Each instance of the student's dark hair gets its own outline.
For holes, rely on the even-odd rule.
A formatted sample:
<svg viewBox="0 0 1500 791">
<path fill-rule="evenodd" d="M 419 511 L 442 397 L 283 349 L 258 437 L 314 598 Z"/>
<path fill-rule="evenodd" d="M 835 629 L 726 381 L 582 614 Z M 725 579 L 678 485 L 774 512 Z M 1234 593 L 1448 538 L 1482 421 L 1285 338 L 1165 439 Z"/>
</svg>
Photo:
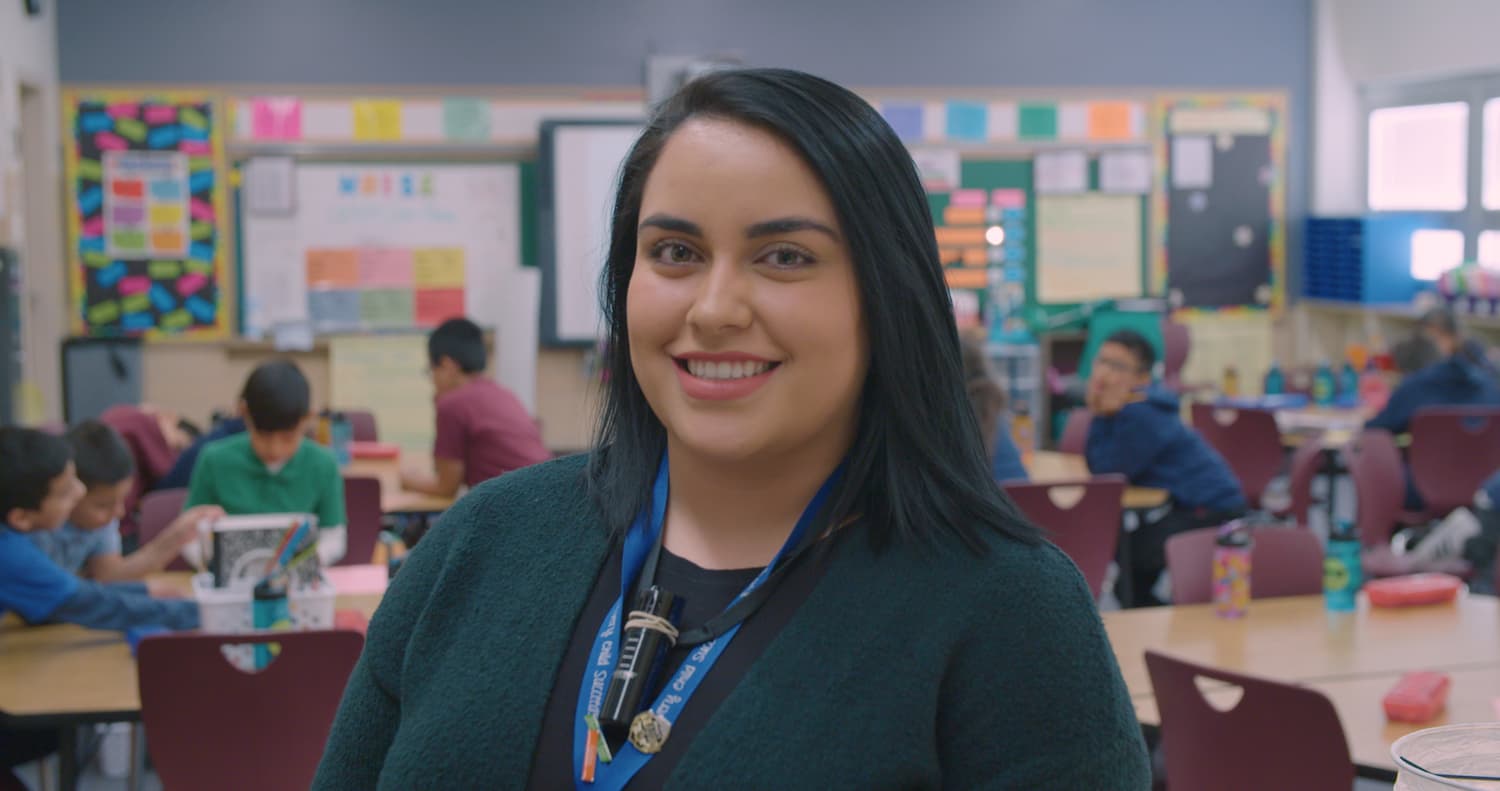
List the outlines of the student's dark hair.
<svg viewBox="0 0 1500 791">
<path fill-rule="evenodd" d="M 486 353 L 483 332 L 477 324 L 465 318 L 455 318 L 445 321 L 433 330 L 428 339 L 428 361 L 435 366 L 445 357 L 452 359 L 465 374 L 482 372 L 486 365 Z"/>
<path fill-rule="evenodd" d="M 1006 403 L 1005 391 L 998 381 L 991 363 L 985 351 L 983 338 L 966 332 L 961 338 L 961 352 L 966 392 L 981 433 L 981 438 L 987 457 L 993 456 L 995 438 Z"/>
<path fill-rule="evenodd" d="M 606 380 L 589 476 L 592 493 L 610 528 L 622 533 L 648 502 L 657 465 L 666 445 L 666 431 L 644 396 L 630 362 L 626 295 L 637 252 L 637 228 L 645 183 L 667 140 L 688 119 L 709 118 L 742 124 L 770 133 L 793 148 L 820 180 L 834 208 L 855 269 L 870 357 L 860 402 L 859 424 L 839 489 L 831 499 L 829 516 L 836 521 L 857 515 L 877 547 L 953 536 L 979 552 L 990 530 L 1030 544 L 1041 539 L 994 483 L 972 411 L 965 407 L 965 389 L 955 319 L 938 256 L 930 208 L 910 154 L 880 114 L 852 92 L 820 78 L 790 70 L 750 69 L 717 72 L 695 79 L 659 107 L 624 162 L 613 213 L 609 250 L 601 279 L 601 300 L 607 328 Z"/>
<path fill-rule="evenodd" d="M 118 484 L 134 474 L 135 466 L 130 450 L 124 439 L 111 427 L 95 419 L 87 419 L 76 424 L 68 431 L 66 438 L 71 447 L 78 478 L 88 487 Z"/>
<path fill-rule="evenodd" d="M 1451 309 L 1442 306 L 1429 309 L 1419 318 L 1419 325 L 1439 331 L 1449 336 L 1456 337 L 1462 333 L 1457 317 Z"/>
<path fill-rule="evenodd" d="M 36 510 L 48 496 L 53 479 L 63 473 L 72 456 L 68 442 L 62 437 L 35 429 L 8 426 L 0 428 L 0 520 L 4 520 L 12 509 Z"/>
<path fill-rule="evenodd" d="M 1104 342 L 1118 345 L 1124 347 L 1136 359 L 1139 370 L 1148 372 L 1152 370 L 1157 360 L 1156 350 L 1151 341 L 1138 331 L 1130 329 L 1120 329 L 1107 336 Z"/>
<path fill-rule="evenodd" d="M 241 396 L 244 401 L 249 420 L 255 430 L 265 432 L 293 430 L 310 414 L 310 388 L 307 380 L 296 364 L 287 358 L 264 362 L 255 368 L 245 383 Z"/>
</svg>

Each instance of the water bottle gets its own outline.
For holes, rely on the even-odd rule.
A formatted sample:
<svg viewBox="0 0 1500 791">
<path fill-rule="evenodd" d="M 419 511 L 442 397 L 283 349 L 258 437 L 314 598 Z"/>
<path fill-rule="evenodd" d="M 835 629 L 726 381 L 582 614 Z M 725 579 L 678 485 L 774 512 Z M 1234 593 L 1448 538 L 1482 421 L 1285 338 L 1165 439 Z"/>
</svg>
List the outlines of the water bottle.
<svg viewBox="0 0 1500 791">
<path fill-rule="evenodd" d="M 340 467 L 348 466 L 352 461 L 352 453 L 353 431 L 352 424 L 343 412 L 333 412 L 330 418 L 330 442 L 331 448 Z"/>
<path fill-rule="evenodd" d="M 1338 390 L 1338 396 L 1351 402 L 1356 400 L 1359 392 L 1360 376 L 1352 362 L 1346 360 L 1341 369 Z"/>
<path fill-rule="evenodd" d="M 1314 401 L 1319 406 L 1329 406 L 1334 402 L 1336 386 L 1335 378 L 1330 365 L 1327 361 L 1323 361 L 1319 366 L 1314 376 L 1312 391 Z"/>
<path fill-rule="evenodd" d="M 291 622 L 286 587 L 268 580 L 259 583 L 253 588 L 252 625 L 257 630 L 282 630 L 291 628 Z M 263 669 L 269 665 L 279 649 L 276 644 L 258 643 L 254 645 L 254 658 L 253 667 L 257 670 Z"/>
<path fill-rule="evenodd" d="M 1223 375 L 1222 386 L 1222 393 L 1225 398 L 1234 398 L 1240 395 L 1239 376 L 1236 367 L 1231 365 L 1226 367 Z"/>
<path fill-rule="evenodd" d="M 1225 525 L 1219 529 L 1213 559 L 1213 598 L 1216 615 L 1223 618 L 1240 618 L 1247 614 L 1251 591 L 1251 558 L 1252 540 L 1244 523 L 1237 520 Z"/>
<path fill-rule="evenodd" d="M 1023 410 L 1018 410 L 1012 420 L 1011 428 L 1013 441 L 1023 460 L 1023 464 L 1028 467 L 1036 449 L 1036 435 L 1034 423 L 1028 412 Z"/>
<path fill-rule="evenodd" d="M 1273 362 L 1270 367 L 1265 377 L 1263 391 L 1265 395 L 1282 395 L 1285 391 L 1285 376 L 1277 363 Z"/>
<path fill-rule="evenodd" d="M 1356 607 L 1357 593 L 1362 585 L 1361 544 L 1353 524 L 1347 520 L 1340 520 L 1330 535 L 1324 563 L 1324 588 L 1326 609 L 1331 612 L 1342 612 L 1353 611 Z"/>
</svg>

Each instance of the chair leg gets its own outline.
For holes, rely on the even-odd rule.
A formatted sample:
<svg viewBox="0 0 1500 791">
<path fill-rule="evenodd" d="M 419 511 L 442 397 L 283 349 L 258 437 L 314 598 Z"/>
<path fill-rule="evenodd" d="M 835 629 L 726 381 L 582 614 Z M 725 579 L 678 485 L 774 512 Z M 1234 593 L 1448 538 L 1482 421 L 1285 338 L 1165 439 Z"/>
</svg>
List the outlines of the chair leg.
<svg viewBox="0 0 1500 791">
<path fill-rule="evenodd" d="M 51 791 L 51 779 L 52 775 L 49 771 L 49 766 L 52 760 L 52 757 L 43 757 L 37 762 L 38 784 L 39 791 Z M 61 771 L 61 765 L 59 761 L 59 771 Z"/>
<path fill-rule="evenodd" d="M 132 723 L 130 727 L 130 755 L 129 772 L 127 782 L 129 791 L 140 791 L 145 766 L 144 755 L 145 744 L 143 726 L 139 723 Z"/>
</svg>

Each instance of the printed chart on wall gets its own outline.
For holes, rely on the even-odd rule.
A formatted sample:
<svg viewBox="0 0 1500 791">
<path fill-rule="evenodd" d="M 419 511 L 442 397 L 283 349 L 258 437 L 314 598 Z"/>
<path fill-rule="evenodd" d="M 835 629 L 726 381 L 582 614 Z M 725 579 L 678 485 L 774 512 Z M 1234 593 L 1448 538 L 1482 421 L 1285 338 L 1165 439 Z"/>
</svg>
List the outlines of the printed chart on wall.
<svg viewBox="0 0 1500 791">
<path fill-rule="evenodd" d="M 1170 97 L 1162 99 L 1160 117 L 1165 126 L 1156 143 L 1159 179 L 1153 200 L 1154 246 L 1153 276 L 1157 284 L 1163 284 L 1174 307 L 1209 310 L 1240 307 L 1280 309 L 1284 295 L 1285 242 L 1284 233 L 1285 153 L 1284 98 L 1274 95 L 1214 97 Z"/>
<path fill-rule="evenodd" d="M 67 218 L 71 256 L 70 277 L 75 310 L 75 331 L 96 336 L 187 334 L 212 337 L 225 331 L 226 318 L 221 306 L 224 238 L 219 219 L 224 216 L 223 152 L 215 114 L 217 103 L 208 97 L 108 94 L 66 96 L 66 123 L 72 132 L 65 153 L 69 202 Z"/>
<path fill-rule="evenodd" d="M 506 288 L 512 273 L 519 268 L 519 179 L 515 165 L 377 165 L 287 162 L 269 169 L 253 161 L 245 165 L 244 274 L 245 287 L 243 335 L 260 338 L 282 325 L 310 324 L 314 332 L 326 333 L 429 328 L 451 317 L 467 315 L 483 325 L 497 328 L 508 311 L 535 316 L 536 305 Z"/>
</svg>

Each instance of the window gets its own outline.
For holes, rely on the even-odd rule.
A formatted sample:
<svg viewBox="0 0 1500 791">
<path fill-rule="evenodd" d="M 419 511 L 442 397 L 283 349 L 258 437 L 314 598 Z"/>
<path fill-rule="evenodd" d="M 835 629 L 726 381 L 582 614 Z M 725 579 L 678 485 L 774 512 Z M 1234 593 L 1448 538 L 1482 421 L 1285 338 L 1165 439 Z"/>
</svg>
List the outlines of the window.
<svg viewBox="0 0 1500 791">
<path fill-rule="evenodd" d="M 1434 281 L 1445 272 L 1458 266 L 1462 263 L 1464 251 L 1464 236 L 1461 231 L 1448 229 L 1426 229 L 1413 232 L 1411 242 L 1411 256 L 1410 271 L 1413 278 L 1426 281 Z"/>
<path fill-rule="evenodd" d="M 1478 253 L 1477 260 L 1484 268 L 1500 272 L 1500 231 L 1494 230 L 1481 231 L 1478 237 Z"/>
<path fill-rule="evenodd" d="M 1463 102 L 1445 103 L 1381 108 L 1370 112 L 1368 130 L 1368 202 L 1370 210 L 1425 210 L 1460 211 L 1467 205 L 1467 137 L 1468 105 Z"/>
<path fill-rule="evenodd" d="M 1483 112 L 1483 127 L 1482 204 L 1486 210 L 1500 210 L 1500 96 L 1485 102 Z M 1484 233 L 1496 234 L 1492 231 Z"/>
</svg>

